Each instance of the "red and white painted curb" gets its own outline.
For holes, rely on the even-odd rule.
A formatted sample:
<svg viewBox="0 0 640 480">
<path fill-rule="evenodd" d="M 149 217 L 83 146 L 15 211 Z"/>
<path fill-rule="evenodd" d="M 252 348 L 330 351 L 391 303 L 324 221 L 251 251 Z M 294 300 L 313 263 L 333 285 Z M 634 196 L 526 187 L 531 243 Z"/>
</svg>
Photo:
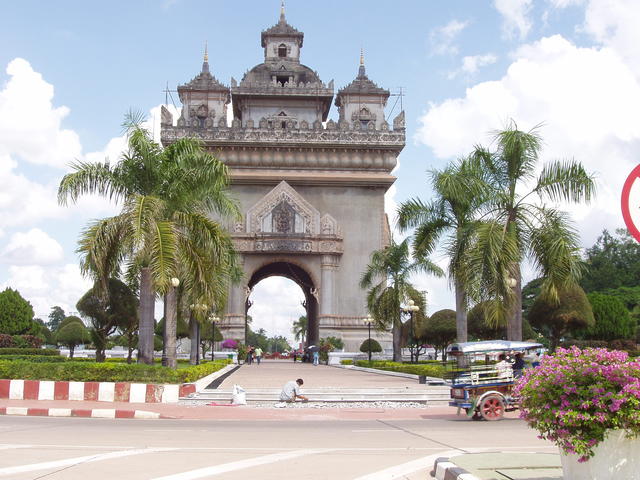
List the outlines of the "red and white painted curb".
<svg viewBox="0 0 640 480">
<path fill-rule="evenodd" d="M 57 400 L 150 403 L 177 403 L 179 398 L 196 392 L 196 384 L 150 384 L 119 382 L 85 382 L 63 381 L 15 380 L 0 379 L 0 399 L 23 400 Z"/>
<path fill-rule="evenodd" d="M 70 417 L 99 418 L 107 418 L 111 419 L 116 418 L 153 419 L 164 418 L 168 418 L 161 415 L 160 413 L 141 410 L 107 409 L 86 409 L 54 408 L 20 407 L 0 407 L 0 415 L 31 416 Z"/>
</svg>

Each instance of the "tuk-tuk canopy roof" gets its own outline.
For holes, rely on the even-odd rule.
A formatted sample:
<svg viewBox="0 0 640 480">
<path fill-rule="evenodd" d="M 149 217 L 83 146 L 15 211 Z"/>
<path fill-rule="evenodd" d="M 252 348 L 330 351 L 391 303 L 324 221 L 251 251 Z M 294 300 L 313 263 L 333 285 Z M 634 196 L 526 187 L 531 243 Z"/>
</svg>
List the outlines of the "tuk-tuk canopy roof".
<svg viewBox="0 0 640 480">
<path fill-rule="evenodd" d="M 486 341 L 471 342 L 459 343 L 454 343 L 448 346 L 447 352 L 451 354 L 464 354 L 508 351 L 522 351 L 540 348 L 543 348 L 543 345 L 539 343 L 518 341 L 496 340 L 490 340 Z"/>
</svg>

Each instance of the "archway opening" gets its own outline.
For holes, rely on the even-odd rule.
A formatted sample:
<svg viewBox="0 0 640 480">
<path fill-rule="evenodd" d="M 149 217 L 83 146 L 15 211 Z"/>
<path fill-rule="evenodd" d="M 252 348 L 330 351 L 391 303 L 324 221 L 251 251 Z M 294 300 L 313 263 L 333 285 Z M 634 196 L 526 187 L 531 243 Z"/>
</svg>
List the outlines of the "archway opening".
<svg viewBox="0 0 640 480">
<path fill-rule="evenodd" d="M 252 320 L 250 327 L 254 332 L 262 328 L 271 336 L 276 335 L 281 335 L 290 340 L 291 346 L 295 348 L 299 346 L 300 341 L 294 341 L 294 336 L 292 332 L 293 323 L 301 316 L 306 316 L 307 322 L 306 344 L 310 345 L 318 342 L 319 336 L 317 291 L 311 277 L 304 269 L 297 265 L 286 261 L 278 261 L 263 266 L 252 275 L 248 283 L 251 293 L 245 305 L 246 313 Z"/>
</svg>

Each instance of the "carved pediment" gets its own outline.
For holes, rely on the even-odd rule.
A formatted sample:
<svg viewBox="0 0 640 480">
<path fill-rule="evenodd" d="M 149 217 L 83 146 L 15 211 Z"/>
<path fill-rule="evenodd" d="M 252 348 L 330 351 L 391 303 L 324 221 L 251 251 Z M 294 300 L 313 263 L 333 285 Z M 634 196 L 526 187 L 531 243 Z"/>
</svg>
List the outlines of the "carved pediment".
<svg viewBox="0 0 640 480">
<path fill-rule="evenodd" d="M 283 181 L 251 208 L 247 211 L 246 222 L 248 233 L 266 233 L 296 235 L 320 235 L 320 213 L 294 189 L 287 182 Z"/>
</svg>

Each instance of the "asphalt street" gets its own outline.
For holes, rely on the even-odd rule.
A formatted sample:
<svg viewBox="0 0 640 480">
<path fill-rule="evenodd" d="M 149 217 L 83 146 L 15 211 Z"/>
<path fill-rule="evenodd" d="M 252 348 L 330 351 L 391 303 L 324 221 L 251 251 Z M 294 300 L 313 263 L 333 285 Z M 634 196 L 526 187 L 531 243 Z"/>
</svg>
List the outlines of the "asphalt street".
<svg viewBox="0 0 640 480">
<path fill-rule="evenodd" d="M 539 439 L 521 420 L 510 418 L 497 422 L 472 422 L 463 417 L 456 419 L 425 416 L 422 420 L 373 420 L 351 421 L 303 420 L 257 421 L 233 420 L 113 420 L 68 418 L 0 417 L 0 479 L 22 480 L 141 479 L 166 480 L 258 478 L 262 480 L 287 477 L 301 479 L 356 479 L 360 480 L 427 479 L 435 458 L 482 451 L 555 452 L 557 448 Z"/>
</svg>

